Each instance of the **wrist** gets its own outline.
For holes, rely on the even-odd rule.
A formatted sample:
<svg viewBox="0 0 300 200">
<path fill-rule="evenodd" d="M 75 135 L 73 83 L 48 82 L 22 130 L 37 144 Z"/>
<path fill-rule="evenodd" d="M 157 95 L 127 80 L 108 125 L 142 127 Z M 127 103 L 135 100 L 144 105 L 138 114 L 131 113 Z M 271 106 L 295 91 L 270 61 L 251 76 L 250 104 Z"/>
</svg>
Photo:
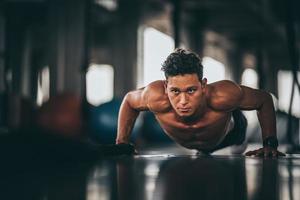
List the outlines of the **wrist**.
<svg viewBox="0 0 300 200">
<path fill-rule="evenodd" d="M 129 142 L 127 140 L 117 139 L 116 142 L 116 144 L 128 144 Z"/>
<path fill-rule="evenodd" d="M 277 149 L 278 145 L 278 141 L 276 136 L 268 136 L 270 137 L 266 137 L 263 141 L 263 147 L 269 147 L 275 149 Z"/>
</svg>

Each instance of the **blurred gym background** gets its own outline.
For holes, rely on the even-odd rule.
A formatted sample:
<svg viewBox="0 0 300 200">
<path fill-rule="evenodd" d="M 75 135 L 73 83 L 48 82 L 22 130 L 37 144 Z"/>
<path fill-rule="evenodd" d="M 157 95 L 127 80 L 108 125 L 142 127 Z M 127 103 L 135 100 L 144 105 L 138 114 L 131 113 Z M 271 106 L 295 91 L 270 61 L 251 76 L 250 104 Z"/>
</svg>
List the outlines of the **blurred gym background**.
<svg viewBox="0 0 300 200">
<path fill-rule="evenodd" d="M 300 6 L 299 1 L 292 0 L 144 0 L 1 0 L 0 4 L 0 135 L 9 135 L 12 130 L 23 130 L 33 127 L 37 124 L 54 132 L 73 138 L 80 138 L 88 136 L 90 140 L 103 144 L 115 143 L 118 110 L 123 96 L 129 91 L 144 86 L 152 81 L 165 78 L 160 70 L 162 62 L 176 47 L 183 47 L 195 52 L 203 57 L 204 73 L 209 83 L 223 79 L 227 79 L 249 86 L 266 90 L 272 93 L 277 112 L 277 125 L 279 142 L 288 146 L 291 153 L 299 150 L 300 133 L 299 122 L 300 115 L 299 74 L 299 34 L 300 16 L 297 12 Z M 156 123 L 152 113 L 144 113 L 138 118 L 132 139 L 136 144 L 170 142 Z M 247 137 L 249 142 L 257 143 L 262 141 L 255 111 L 246 112 L 249 123 Z"/>
</svg>

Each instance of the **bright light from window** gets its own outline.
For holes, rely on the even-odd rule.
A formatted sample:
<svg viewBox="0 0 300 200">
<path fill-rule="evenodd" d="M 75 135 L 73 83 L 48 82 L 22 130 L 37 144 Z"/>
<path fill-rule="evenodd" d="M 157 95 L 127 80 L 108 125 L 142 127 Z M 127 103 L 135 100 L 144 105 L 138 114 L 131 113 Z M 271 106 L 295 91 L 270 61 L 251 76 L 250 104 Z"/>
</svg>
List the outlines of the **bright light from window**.
<svg viewBox="0 0 300 200">
<path fill-rule="evenodd" d="M 144 86 L 155 80 L 160 80 L 165 78 L 163 73 L 160 69 L 162 64 L 167 57 L 174 49 L 174 42 L 173 38 L 153 28 L 145 28 L 144 31 L 143 35 L 144 41 L 143 45 L 144 49 L 143 64 L 144 68 L 143 69 L 143 81 L 140 81 L 139 87 Z"/>
<path fill-rule="evenodd" d="M 96 106 L 109 101 L 112 100 L 113 96 L 114 76 L 114 71 L 112 66 L 110 65 L 102 65 L 92 64 L 89 68 L 87 73 L 86 76 L 86 89 L 87 101 L 91 104 L 95 106 Z"/>
<path fill-rule="evenodd" d="M 254 69 L 248 68 L 246 69 L 245 69 L 242 75 L 242 85 L 248 86 L 254 88 L 258 88 L 258 76 L 257 72 Z"/>
<path fill-rule="evenodd" d="M 203 68 L 204 66 L 203 73 L 204 77 L 206 77 L 208 81 L 208 83 L 211 83 L 217 81 L 226 79 L 225 78 L 225 67 L 221 62 L 217 61 L 210 57 L 204 57 L 202 61 Z"/>
<path fill-rule="evenodd" d="M 291 97 L 291 93 L 293 81 L 292 71 L 279 70 L 277 77 L 278 83 L 278 95 L 279 99 L 278 104 L 279 109 L 288 113 L 289 109 L 290 101 Z M 300 108 L 299 104 L 300 100 L 300 95 L 297 87 L 294 84 L 294 94 L 292 108 L 292 114 L 297 117 L 300 117 Z M 298 72 L 298 78 L 300 81 L 300 72 Z"/>
<path fill-rule="evenodd" d="M 43 105 L 41 104 L 49 99 L 50 83 L 50 75 L 49 68 L 50 67 L 46 66 L 39 72 L 38 77 L 37 97 L 37 105 Z"/>
<path fill-rule="evenodd" d="M 99 5 L 104 7 L 105 8 L 110 11 L 114 11 L 118 8 L 118 4 L 116 0 L 95 0 L 95 3 Z"/>
</svg>

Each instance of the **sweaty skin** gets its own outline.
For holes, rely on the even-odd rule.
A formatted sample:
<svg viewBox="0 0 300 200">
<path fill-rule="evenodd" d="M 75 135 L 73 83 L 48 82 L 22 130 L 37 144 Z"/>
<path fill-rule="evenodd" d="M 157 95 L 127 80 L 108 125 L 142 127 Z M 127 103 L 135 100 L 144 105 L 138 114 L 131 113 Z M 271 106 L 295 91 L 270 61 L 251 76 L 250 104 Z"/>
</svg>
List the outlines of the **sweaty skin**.
<svg viewBox="0 0 300 200">
<path fill-rule="evenodd" d="M 131 131 L 135 121 L 140 111 L 149 111 L 153 112 L 157 120 L 167 135 L 182 146 L 190 149 L 205 150 L 209 150 L 220 144 L 226 135 L 226 131 L 229 125 L 232 111 L 236 109 L 247 110 L 257 110 L 257 115 L 261 126 L 263 139 L 270 136 L 276 136 L 276 124 L 275 113 L 272 98 L 268 93 L 263 91 L 236 84 L 227 80 L 219 81 L 208 85 L 206 79 L 199 81 L 197 74 L 185 74 L 170 77 L 165 81 L 156 81 L 151 83 L 146 87 L 128 93 L 124 99 L 119 112 L 118 131 L 116 142 L 117 144 L 129 142 Z M 265 156 L 274 156 L 283 155 L 281 152 L 267 147 L 246 153 L 246 155 Z"/>
</svg>

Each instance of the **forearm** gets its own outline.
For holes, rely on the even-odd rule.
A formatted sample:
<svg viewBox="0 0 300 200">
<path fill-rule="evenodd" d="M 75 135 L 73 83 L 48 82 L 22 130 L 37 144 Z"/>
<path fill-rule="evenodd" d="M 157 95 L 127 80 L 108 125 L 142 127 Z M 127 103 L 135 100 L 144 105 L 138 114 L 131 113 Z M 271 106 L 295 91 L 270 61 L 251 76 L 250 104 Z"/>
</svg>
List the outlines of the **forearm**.
<svg viewBox="0 0 300 200">
<path fill-rule="evenodd" d="M 139 114 L 139 111 L 131 107 L 129 102 L 128 99 L 128 95 L 127 98 L 125 97 L 120 108 L 118 122 L 118 130 L 117 135 L 116 144 L 125 143 L 129 143 L 131 132 L 133 128 L 135 121 Z"/>
<path fill-rule="evenodd" d="M 265 93 L 264 95 L 264 99 L 265 99 L 263 103 L 257 111 L 257 114 L 259 122 L 261 127 L 262 133 L 262 139 L 264 139 L 271 136 L 275 136 L 276 138 L 276 116 L 273 101 L 271 96 L 269 93 Z"/>
<path fill-rule="evenodd" d="M 278 151 L 277 152 L 278 143 L 276 129 L 276 116 L 272 96 L 268 93 L 264 91 L 250 88 L 245 86 L 241 86 L 242 90 L 242 96 L 240 104 L 240 108 L 247 110 L 257 110 L 258 119 L 262 130 L 263 147 L 256 150 L 247 152 L 245 155 L 247 156 L 276 157 L 286 155 Z"/>
</svg>

